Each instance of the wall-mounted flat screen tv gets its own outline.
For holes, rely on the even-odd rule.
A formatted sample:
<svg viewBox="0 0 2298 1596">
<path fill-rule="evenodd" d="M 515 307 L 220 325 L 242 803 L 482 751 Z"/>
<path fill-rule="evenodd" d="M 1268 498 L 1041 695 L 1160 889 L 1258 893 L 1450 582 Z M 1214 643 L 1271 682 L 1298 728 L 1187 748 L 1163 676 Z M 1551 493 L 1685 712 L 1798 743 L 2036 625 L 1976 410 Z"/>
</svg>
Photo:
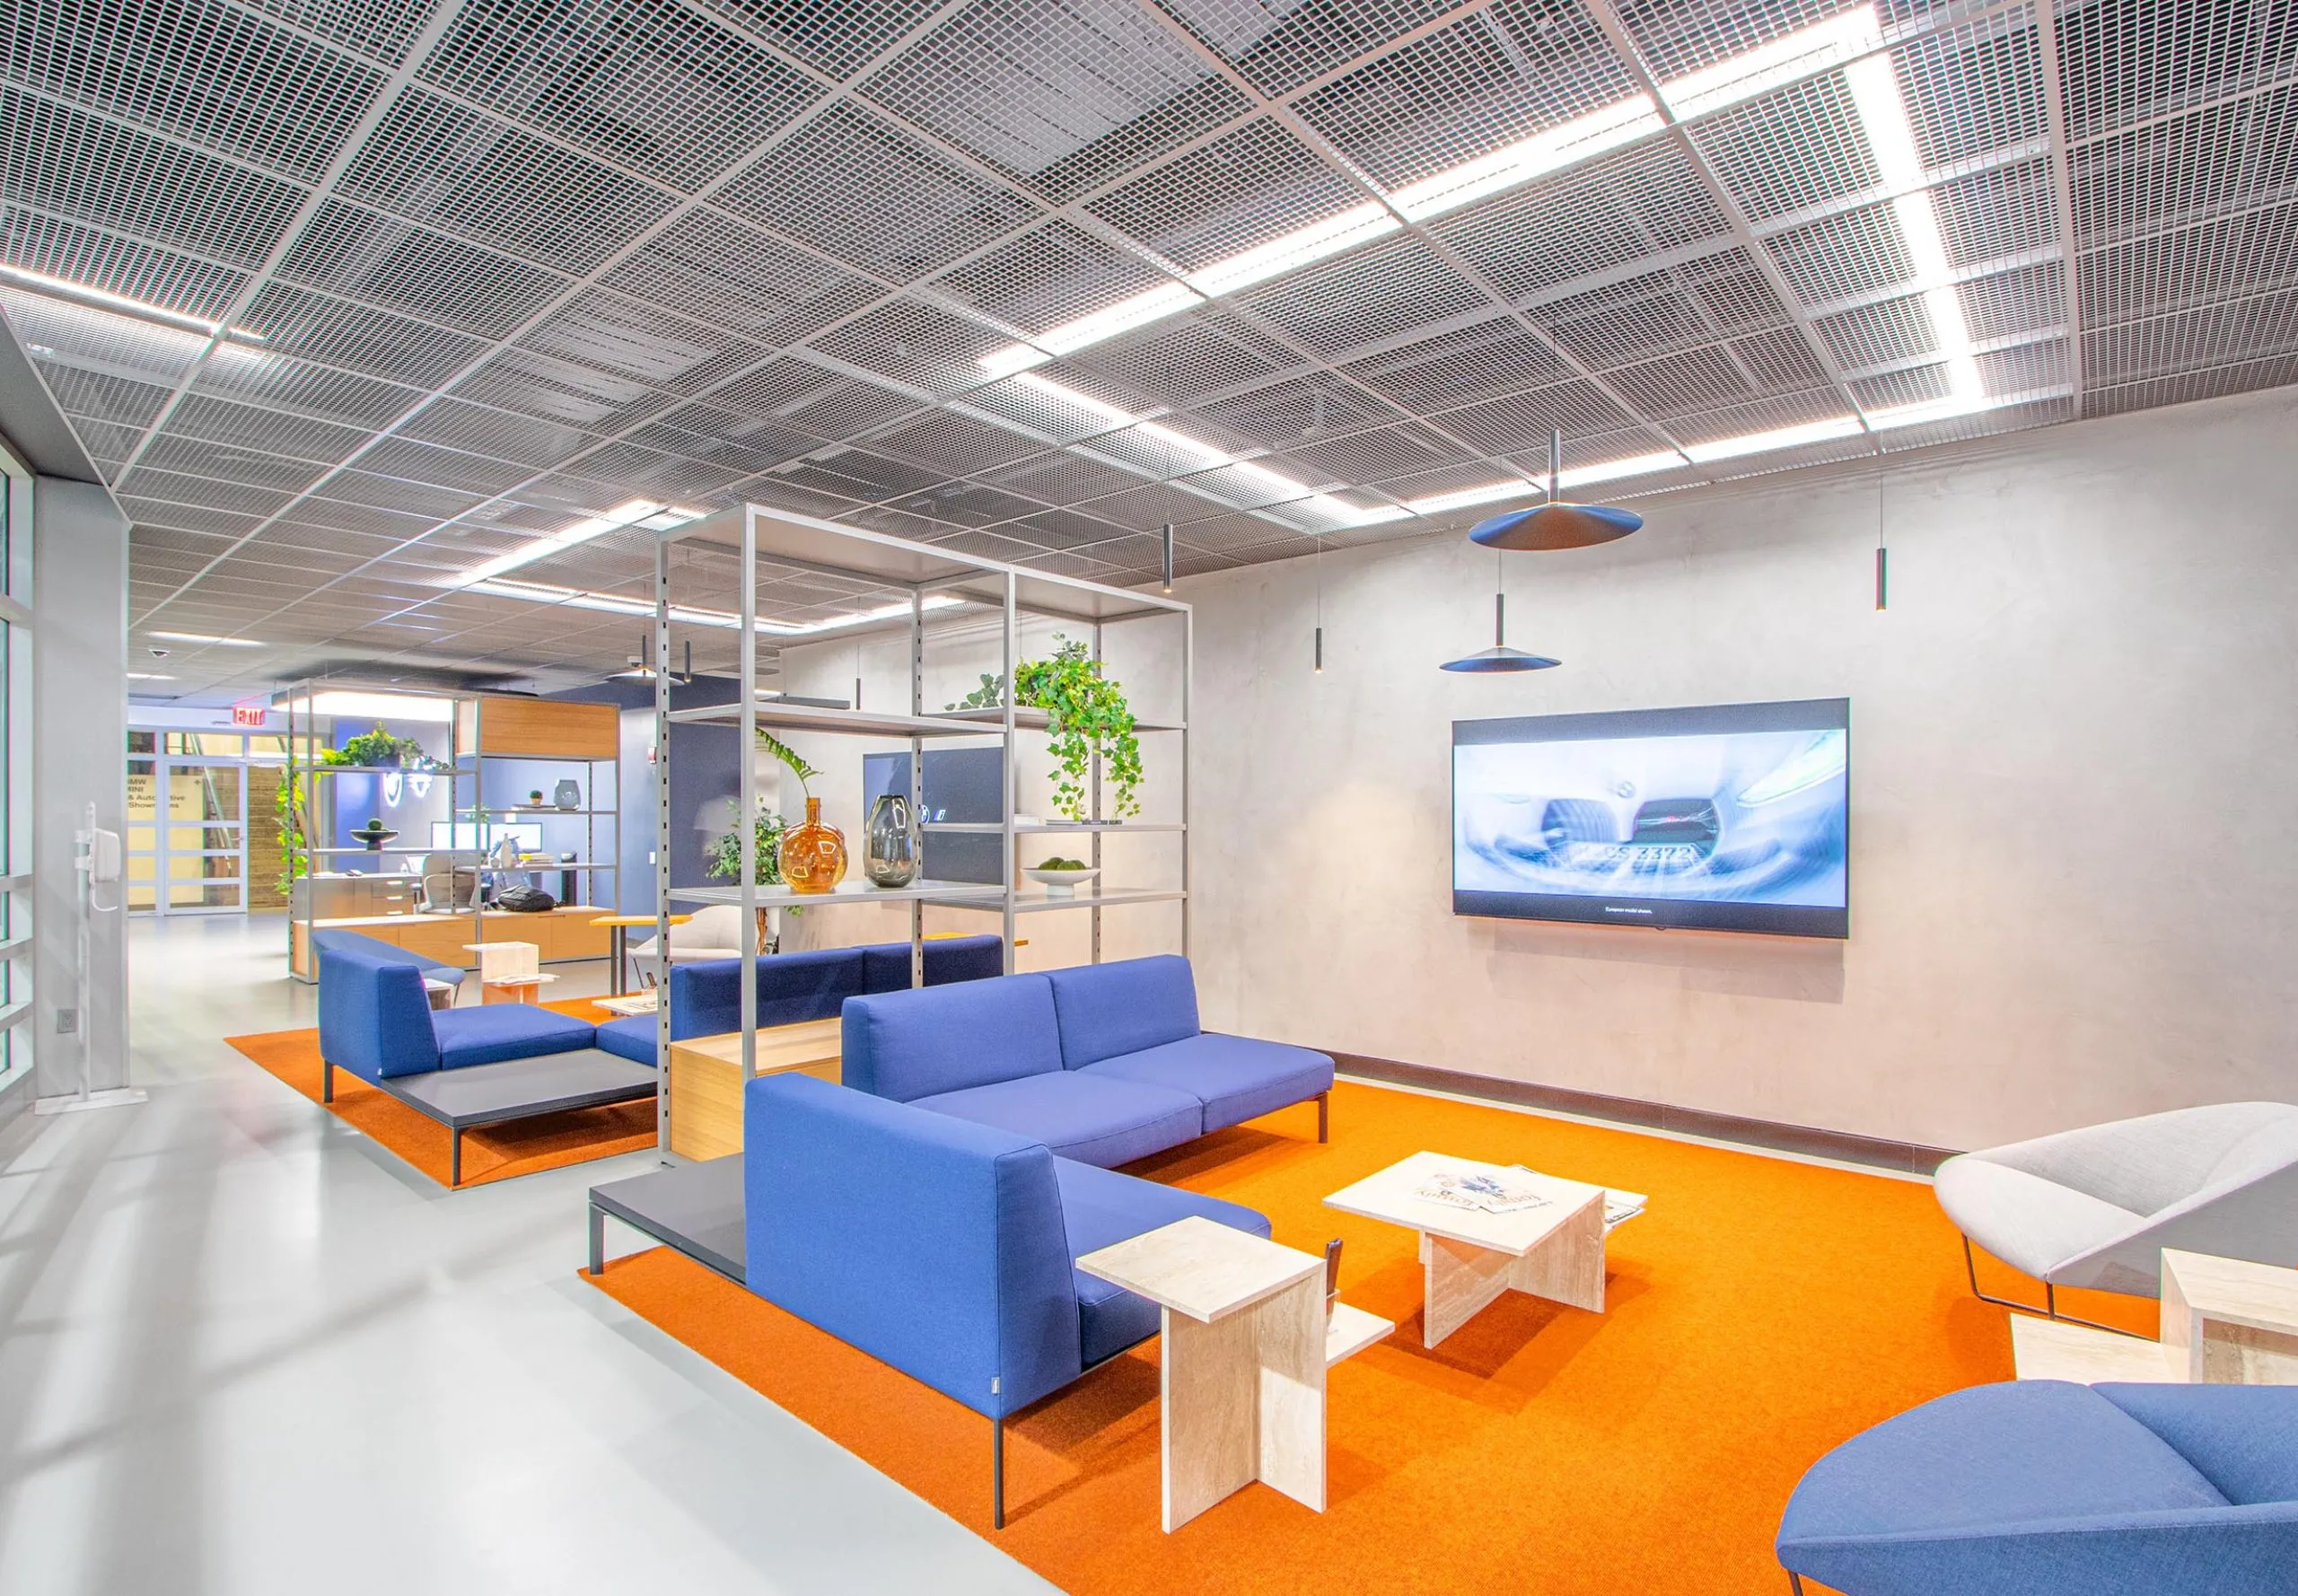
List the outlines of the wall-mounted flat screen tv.
<svg viewBox="0 0 2298 1596">
<path fill-rule="evenodd" d="M 1454 722 L 1453 732 L 1453 905 L 1456 915 L 1840 937 L 1848 935 L 1848 699 L 1824 700 Z"/>
</svg>

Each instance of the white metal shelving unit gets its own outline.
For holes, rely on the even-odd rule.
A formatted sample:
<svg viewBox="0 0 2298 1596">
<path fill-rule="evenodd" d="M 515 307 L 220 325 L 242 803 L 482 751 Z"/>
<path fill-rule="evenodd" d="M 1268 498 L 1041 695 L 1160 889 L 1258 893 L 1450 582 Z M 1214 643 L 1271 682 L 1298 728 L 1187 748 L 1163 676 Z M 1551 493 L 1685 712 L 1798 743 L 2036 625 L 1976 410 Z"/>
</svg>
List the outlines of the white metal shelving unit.
<svg viewBox="0 0 2298 1596">
<path fill-rule="evenodd" d="M 1181 951 L 1189 942 L 1188 727 L 1194 622 L 1188 604 L 1169 597 L 1083 582 L 755 504 L 658 533 L 655 553 L 655 660 L 671 658 L 671 544 L 705 542 L 733 550 L 738 563 L 737 627 L 751 645 L 740 650 L 740 696 L 734 704 L 672 711 L 668 673 L 655 674 L 656 857 L 668 861 L 671 848 L 669 731 L 673 723 L 735 726 L 741 750 L 739 789 L 740 881 L 734 887 L 670 887 L 666 868 L 656 873 L 657 984 L 668 989 L 667 934 L 672 902 L 738 906 L 743 960 L 758 955 L 758 909 L 865 902 L 908 904 L 912 985 L 924 984 L 923 910 L 929 906 L 997 914 L 1002 921 L 1005 969 L 1013 969 L 1016 916 L 1069 909 L 1091 913 L 1092 960 L 1101 959 L 1102 911 L 1123 906 L 1169 902 L 1181 905 Z M 925 699 L 928 626 L 993 612 L 1002 621 L 1001 677 L 1010 687 L 1020 662 L 1022 618 L 1060 618 L 1089 627 L 1093 658 L 1101 659 L 1104 626 L 1162 616 L 1180 621 L 1179 719 L 1137 723 L 1136 734 L 1177 739 L 1178 821 L 1153 823 L 1101 820 L 1101 762 L 1091 772 L 1092 821 L 1016 823 L 1014 779 L 1017 737 L 1049 729 L 1046 711 L 1013 706 L 928 714 Z M 908 741 L 912 811 L 921 811 L 925 750 L 928 741 L 996 740 L 1004 818 L 997 823 L 932 823 L 926 832 L 1001 836 L 1001 881 L 996 884 L 918 880 L 905 889 L 876 889 L 855 873 L 831 894 L 803 894 L 756 883 L 756 733 L 762 729 Z M 761 564 L 850 583 L 857 595 L 907 593 L 908 614 L 866 618 L 836 634 L 844 638 L 907 630 L 909 642 L 909 713 L 869 711 L 791 701 L 758 691 L 759 575 Z M 1016 837 L 1067 833 L 1090 837 L 1093 866 L 1101 865 L 1101 837 L 1111 833 L 1161 834 L 1179 838 L 1179 883 L 1171 888 L 1112 887 L 1061 897 L 1023 889 L 1018 879 Z M 755 1074 L 756 986 L 739 983 L 743 1078 Z M 669 1092 L 658 1094 L 658 1145 L 669 1157 Z M 658 1056 L 670 1057 L 668 1003 L 657 1009 Z M 928 597 L 957 602 L 927 610 Z"/>
</svg>

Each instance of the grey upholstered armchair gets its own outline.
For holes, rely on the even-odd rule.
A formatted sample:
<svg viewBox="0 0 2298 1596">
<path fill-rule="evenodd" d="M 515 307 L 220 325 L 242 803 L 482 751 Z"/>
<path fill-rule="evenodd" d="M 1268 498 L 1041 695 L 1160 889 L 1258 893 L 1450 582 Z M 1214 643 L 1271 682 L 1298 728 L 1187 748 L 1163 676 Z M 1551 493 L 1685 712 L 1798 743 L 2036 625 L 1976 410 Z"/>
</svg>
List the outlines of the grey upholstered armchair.
<svg viewBox="0 0 2298 1596">
<path fill-rule="evenodd" d="M 2181 1109 L 2069 1131 L 1949 1159 L 1937 1171 L 1934 1189 L 1942 1206 L 1964 1235 L 1968 1265 L 1971 1242 L 2045 1285 L 2044 1311 L 2057 1317 L 2056 1288 L 2069 1286 L 2149 1297 L 2160 1295 L 2160 1252 L 2171 1248 L 2285 1267 L 2298 1265 L 2298 1106 L 2272 1102 L 2238 1102 Z M 1972 1290 L 1986 1300 L 2026 1308 L 1979 1291 L 1973 1269 Z"/>
</svg>

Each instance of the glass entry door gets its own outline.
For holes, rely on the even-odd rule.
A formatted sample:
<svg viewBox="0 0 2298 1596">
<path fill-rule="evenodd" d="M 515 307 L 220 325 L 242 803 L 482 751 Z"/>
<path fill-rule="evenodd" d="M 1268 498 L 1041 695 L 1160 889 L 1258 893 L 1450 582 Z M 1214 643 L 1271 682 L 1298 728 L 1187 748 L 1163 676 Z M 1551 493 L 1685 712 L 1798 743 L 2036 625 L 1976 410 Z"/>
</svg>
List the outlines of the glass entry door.
<svg viewBox="0 0 2298 1596">
<path fill-rule="evenodd" d="M 128 908 L 168 914 L 243 912 L 247 907 L 246 853 L 248 773 L 245 760 L 161 757 L 128 759 L 127 880 Z"/>
</svg>

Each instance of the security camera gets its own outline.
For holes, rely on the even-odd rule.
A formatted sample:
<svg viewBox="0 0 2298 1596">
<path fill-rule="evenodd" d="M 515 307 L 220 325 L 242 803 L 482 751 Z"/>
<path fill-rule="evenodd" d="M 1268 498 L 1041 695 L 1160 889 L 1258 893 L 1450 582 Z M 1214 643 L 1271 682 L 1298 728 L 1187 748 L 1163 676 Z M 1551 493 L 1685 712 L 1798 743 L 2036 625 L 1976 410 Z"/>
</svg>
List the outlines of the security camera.
<svg viewBox="0 0 2298 1596">
<path fill-rule="evenodd" d="M 164 647 L 152 646 L 147 650 L 151 656 L 156 659 L 162 659 L 168 657 L 170 650 Z"/>
</svg>

